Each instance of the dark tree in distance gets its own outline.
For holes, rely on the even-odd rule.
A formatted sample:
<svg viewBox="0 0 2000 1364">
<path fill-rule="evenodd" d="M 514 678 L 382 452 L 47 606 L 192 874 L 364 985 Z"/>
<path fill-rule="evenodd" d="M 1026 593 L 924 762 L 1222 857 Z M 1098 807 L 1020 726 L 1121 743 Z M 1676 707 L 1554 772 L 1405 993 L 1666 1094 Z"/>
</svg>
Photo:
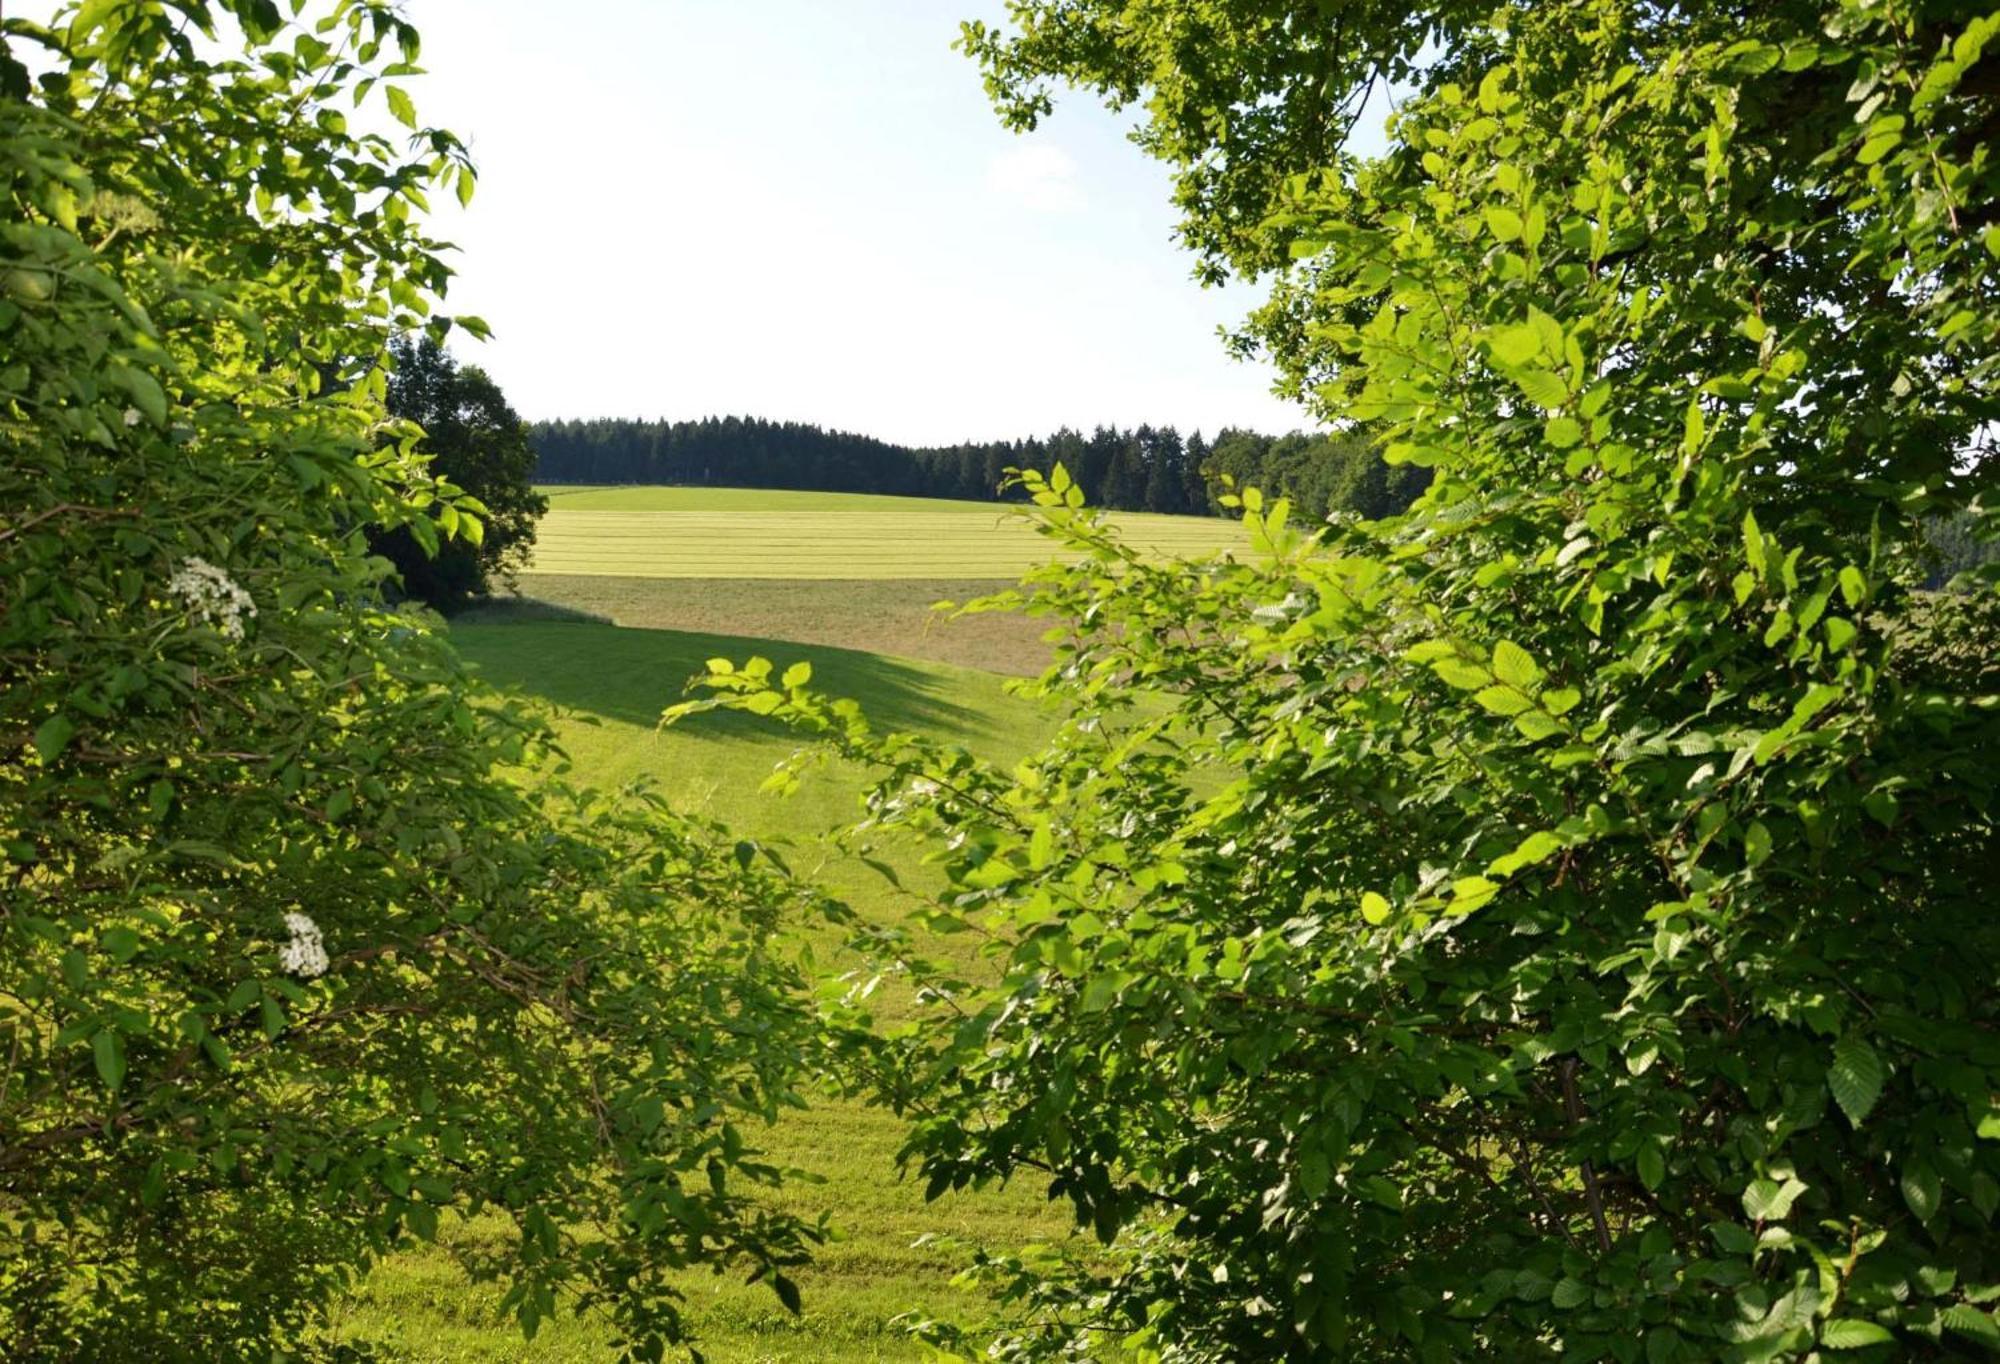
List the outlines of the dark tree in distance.
<svg viewBox="0 0 2000 1364">
<path fill-rule="evenodd" d="M 388 408 L 392 414 L 418 422 L 427 433 L 419 449 L 432 457 L 432 470 L 486 506 L 483 540 L 476 544 L 459 537 L 442 542 L 434 556 L 419 545 L 406 528 L 370 532 L 371 549 L 394 563 L 406 594 L 447 613 L 499 586 L 510 586 L 531 550 L 539 517 L 547 510 L 547 499 L 534 489 L 536 457 L 527 428 L 495 382 L 479 366 L 460 365 L 442 346 L 428 337 L 391 343 L 394 367 L 388 377 Z"/>
</svg>

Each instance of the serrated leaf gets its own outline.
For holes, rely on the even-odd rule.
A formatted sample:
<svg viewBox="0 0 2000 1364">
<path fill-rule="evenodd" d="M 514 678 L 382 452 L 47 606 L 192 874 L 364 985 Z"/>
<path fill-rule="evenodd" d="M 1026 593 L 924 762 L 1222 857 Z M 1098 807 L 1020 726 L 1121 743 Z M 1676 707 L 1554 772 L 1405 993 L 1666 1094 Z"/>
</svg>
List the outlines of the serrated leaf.
<svg viewBox="0 0 2000 1364">
<path fill-rule="evenodd" d="M 1530 401 L 1545 409 L 1552 411 L 1561 407 L 1568 399 L 1568 389 L 1555 374 L 1545 369 L 1529 368 L 1515 371 L 1511 378 Z"/>
<path fill-rule="evenodd" d="M 1487 227 L 1498 241 L 1511 242 L 1522 238 L 1524 225 L 1521 215 L 1513 209 L 1497 205 L 1486 207 L 1483 215 Z"/>
<path fill-rule="evenodd" d="M 1538 710 L 1528 710 L 1514 718 L 1514 723 L 1521 734 L 1532 742 L 1539 742 L 1564 733 L 1563 725 L 1547 714 Z"/>
<path fill-rule="evenodd" d="M 1899 1183 L 1905 1202 L 1920 1222 L 1929 1222 L 1939 1209 L 1942 1196 L 1942 1185 L 1939 1176 L 1931 1166 L 1921 1160 L 1914 1160 L 1904 1166 Z"/>
<path fill-rule="evenodd" d="M 1540 680 L 1541 670 L 1527 651 L 1511 641 L 1502 640 L 1494 646 L 1492 664 L 1495 675 L 1503 682 L 1530 694 Z"/>
<path fill-rule="evenodd" d="M 1582 1305 L 1591 1299 L 1591 1291 L 1588 1285 L 1577 1279 L 1566 1277 L 1557 1282 L 1549 1298 L 1551 1305 L 1557 1309 L 1568 1310 Z"/>
<path fill-rule="evenodd" d="M 1432 666 L 1437 675 L 1450 686 L 1462 690 L 1472 690 L 1487 686 L 1492 682 L 1492 676 L 1485 669 L 1468 663 L 1459 658 L 1446 658 L 1435 661 Z"/>
<path fill-rule="evenodd" d="M 1543 693 L 1539 699 L 1542 707 L 1552 715 L 1559 717 L 1575 707 L 1581 699 L 1579 691 L 1571 688 L 1556 688 Z"/>
<path fill-rule="evenodd" d="M 1879 1056 L 1866 1041 L 1856 1036 L 1843 1037 L 1836 1045 L 1827 1075 L 1827 1081 L 1834 1098 L 1852 1126 L 1859 1127 L 1879 1100 L 1885 1081 L 1885 1070 Z"/>
<path fill-rule="evenodd" d="M 1990 1346 L 2000 1347 L 2000 1329 L 1991 1316 L 1971 1306 L 1961 1303 L 1946 1309 L 1942 1314 L 1944 1325 L 1952 1331 L 1978 1340 Z"/>
<path fill-rule="evenodd" d="M 1515 716 L 1531 708 L 1531 702 L 1517 691 L 1508 687 L 1495 685 L 1483 688 L 1475 694 L 1475 699 L 1482 707 L 1490 712 L 1505 716 Z"/>
<path fill-rule="evenodd" d="M 1856 1320 L 1841 1320 L 1827 1323 L 1821 1332 L 1820 1343 L 1824 1348 L 1836 1350 L 1853 1349 L 1894 1342 L 1896 1338 L 1890 1331 L 1875 1323 Z"/>
<path fill-rule="evenodd" d="M 385 86 L 388 106 L 393 117 L 410 129 L 415 129 L 417 125 L 416 113 L 413 102 L 407 92 L 397 86 Z"/>
<path fill-rule="evenodd" d="M 1583 429 L 1577 420 L 1565 415 L 1560 415 L 1550 419 L 1545 426 L 1545 439 L 1552 448 L 1560 450 L 1572 448 L 1580 443 L 1583 438 Z"/>
</svg>

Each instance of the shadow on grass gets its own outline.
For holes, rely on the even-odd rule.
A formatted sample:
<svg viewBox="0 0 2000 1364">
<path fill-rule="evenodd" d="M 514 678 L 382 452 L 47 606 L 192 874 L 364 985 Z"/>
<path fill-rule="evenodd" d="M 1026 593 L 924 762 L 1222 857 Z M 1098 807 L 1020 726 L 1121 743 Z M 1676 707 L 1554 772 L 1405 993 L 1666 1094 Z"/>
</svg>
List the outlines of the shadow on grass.
<svg viewBox="0 0 2000 1364">
<path fill-rule="evenodd" d="M 687 680 L 706 671 L 709 658 L 725 658 L 739 664 L 756 655 L 770 659 L 779 670 L 802 659 L 813 664 L 812 687 L 826 694 L 857 699 L 877 731 L 911 729 L 956 739 L 991 728 L 986 710 L 967 704 L 952 675 L 879 655 L 831 647 L 754 637 L 619 627 L 564 608 L 523 601 L 485 608 L 457 617 L 450 630 L 455 644 L 489 684 L 541 698 L 568 710 L 651 727 L 665 708 L 690 697 Z M 681 721 L 675 732 L 709 738 L 774 734 L 783 728 L 771 721 L 738 712 L 714 712 Z"/>
</svg>

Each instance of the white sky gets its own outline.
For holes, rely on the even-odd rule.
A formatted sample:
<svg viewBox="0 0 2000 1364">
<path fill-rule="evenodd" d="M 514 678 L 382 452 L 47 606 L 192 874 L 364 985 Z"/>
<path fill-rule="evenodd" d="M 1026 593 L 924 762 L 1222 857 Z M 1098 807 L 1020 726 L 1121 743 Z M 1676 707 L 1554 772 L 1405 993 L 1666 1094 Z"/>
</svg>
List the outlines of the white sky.
<svg viewBox="0 0 2000 1364">
<path fill-rule="evenodd" d="M 408 0 L 429 75 L 407 83 L 423 119 L 466 136 L 482 172 L 470 209 L 440 203 L 433 226 L 463 248 L 449 309 L 484 316 L 497 337 L 454 347 L 493 374 L 524 417 L 692 417 L 731 413 L 810 421 L 916 444 L 1020 436 L 1104 422 L 1283 430 L 1306 424 L 1301 411 L 1270 396 L 1268 370 L 1231 361 L 1215 333 L 1258 301 L 1253 290 L 1204 291 L 1190 279 L 1191 258 L 1172 243 L 1167 173 L 1124 140 L 1119 123 L 1079 95 L 1028 139 L 1001 129 L 970 60 L 950 48 L 961 17 L 999 18 L 999 0 Z"/>
</svg>

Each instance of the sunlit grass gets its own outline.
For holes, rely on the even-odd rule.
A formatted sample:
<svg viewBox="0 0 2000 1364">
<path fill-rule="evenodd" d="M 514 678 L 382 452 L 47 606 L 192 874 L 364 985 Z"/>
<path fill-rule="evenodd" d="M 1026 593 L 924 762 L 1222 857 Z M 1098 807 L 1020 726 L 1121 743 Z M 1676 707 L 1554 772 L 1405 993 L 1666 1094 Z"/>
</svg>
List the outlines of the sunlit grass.
<svg viewBox="0 0 2000 1364">
<path fill-rule="evenodd" d="M 1052 724 L 1051 717 L 1006 692 L 1003 679 L 990 673 L 825 646 L 537 618 L 534 609 L 501 609 L 453 627 L 457 646 L 495 684 L 539 696 L 568 711 L 562 731 L 578 775 L 603 788 L 648 776 L 678 807 L 724 820 L 751 837 L 782 842 L 795 867 L 816 873 L 865 915 L 900 913 L 900 894 L 874 872 L 829 857 L 816 835 L 858 817 L 858 773 L 835 766 L 810 773 L 797 793 L 784 799 L 758 792 L 763 776 L 800 745 L 770 722 L 738 714 L 701 716 L 662 732 L 655 718 L 711 656 L 811 659 L 817 687 L 858 699 L 883 727 L 921 729 L 995 760 L 1025 752 Z M 948 1282 L 963 1262 L 956 1253 L 917 1240 L 937 1232 L 1002 1248 L 1063 1235 L 1068 1219 L 1029 1183 L 924 1202 L 921 1183 L 900 1178 L 894 1163 L 903 1125 L 886 1112 L 829 1099 L 753 1137 L 776 1163 L 805 1169 L 824 1182 L 797 1182 L 772 1196 L 776 1205 L 810 1215 L 829 1210 L 841 1236 L 795 1277 L 805 1298 L 802 1316 L 790 1316 L 767 1287 L 729 1276 L 691 1275 L 685 1283 L 688 1308 L 706 1357 L 721 1364 L 761 1361 L 915 1361 L 925 1357 L 892 1319 L 911 1308 L 938 1314 L 977 1312 L 980 1303 Z M 528 1342 L 500 1308 L 501 1287 L 466 1283 L 449 1253 L 452 1239 L 506 1237 L 507 1223 L 490 1216 L 448 1229 L 445 1245 L 401 1253 L 379 1267 L 340 1312 L 340 1333 L 381 1343 L 403 1359 L 433 1364 L 508 1361 L 567 1364 L 608 1359 L 612 1340 L 600 1321 L 561 1316 Z M 907 849 L 882 849 L 907 884 L 922 885 L 928 873 Z M 838 960 L 837 935 L 808 930 L 821 960 Z M 954 939 L 938 948 L 978 970 L 971 944 Z M 893 990 L 881 996 L 885 1015 L 900 1012 Z"/>
</svg>

